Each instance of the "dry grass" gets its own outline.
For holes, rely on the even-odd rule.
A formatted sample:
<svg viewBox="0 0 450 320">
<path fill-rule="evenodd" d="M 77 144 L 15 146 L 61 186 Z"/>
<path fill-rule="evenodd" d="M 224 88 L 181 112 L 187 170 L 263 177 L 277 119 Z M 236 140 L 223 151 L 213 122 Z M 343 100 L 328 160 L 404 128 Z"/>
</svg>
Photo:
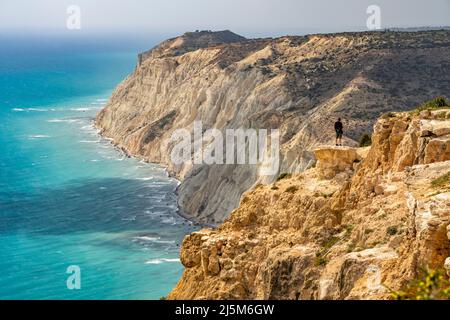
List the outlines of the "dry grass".
<svg viewBox="0 0 450 320">
<path fill-rule="evenodd" d="M 431 183 L 432 187 L 437 188 L 445 187 L 449 187 L 450 185 L 450 172 L 447 172 L 447 173 L 432 181 Z"/>
</svg>

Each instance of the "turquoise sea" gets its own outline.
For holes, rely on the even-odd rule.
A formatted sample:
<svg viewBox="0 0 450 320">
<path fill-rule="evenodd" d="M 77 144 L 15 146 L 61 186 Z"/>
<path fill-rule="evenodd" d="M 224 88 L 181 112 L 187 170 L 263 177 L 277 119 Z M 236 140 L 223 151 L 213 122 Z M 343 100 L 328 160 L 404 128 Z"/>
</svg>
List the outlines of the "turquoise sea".
<svg viewBox="0 0 450 320">
<path fill-rule="evenodd" d="M 114 87 L 135 68 L 137 52 L 151 47 L 151 43 L 127 45 L 124 41 L 77 41 L 4 38 L 0 50 L 0 299 L 157 299 L 168 294 L 180 277 L 183 269 L 178 257 L 180 244 L 184 236 L 195 229 L 191 224 L 178 216 L 174 191 L 178 182 L 168 177 L 163 167 L 128 158 L 113 147 L 111 142 L 99 136 L 93 125 L 94 116 L 106 103 Z M 81 290 L 67 289 L 67 267 L 77 265 L 81 271 Z"/>
</svg>

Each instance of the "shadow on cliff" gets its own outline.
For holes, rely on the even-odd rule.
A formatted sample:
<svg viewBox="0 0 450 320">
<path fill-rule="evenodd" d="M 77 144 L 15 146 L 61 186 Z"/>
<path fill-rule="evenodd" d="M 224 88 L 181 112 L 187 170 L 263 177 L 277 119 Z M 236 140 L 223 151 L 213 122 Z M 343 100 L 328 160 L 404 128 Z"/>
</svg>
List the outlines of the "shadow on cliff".
<svg viewBox="0 0 450 320">
<path fill-rule="evenodd" d="M 177 228 L 187 228 L 188 223 L 177 216 L 176 198 L 170 185 L 165 186 L 139 180 L 110 178 L 105 179 L 75 180 L 57 189 L 41 189 L 32 194 L 0 193 L 0 233 L 11 233 L 24 231 L 39 234 L 59 235 L 80 232 L 134 232 L 152 236 L 144 231 Z"/>
</svg>

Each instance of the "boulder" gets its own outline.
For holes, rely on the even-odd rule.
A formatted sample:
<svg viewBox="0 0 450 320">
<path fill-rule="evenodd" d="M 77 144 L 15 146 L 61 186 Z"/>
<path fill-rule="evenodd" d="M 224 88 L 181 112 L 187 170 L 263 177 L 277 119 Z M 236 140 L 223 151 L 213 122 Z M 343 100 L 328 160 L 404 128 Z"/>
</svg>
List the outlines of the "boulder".
<svg viewBox="0 0 450 320">
<path fill-rule="evenodd" d="M 315 156 L 317 160 L 316 168 L 317 168 L 320 177 L 324 179 L 330 179 L 334 178 L 337 174 L 348 170 L 352 170 L 354 163 L 360 160 L 360 158 L 357 153 L 357 149 L 350 147 L 327 146 L 323 146 L 314 150 Z"/>
</svg>

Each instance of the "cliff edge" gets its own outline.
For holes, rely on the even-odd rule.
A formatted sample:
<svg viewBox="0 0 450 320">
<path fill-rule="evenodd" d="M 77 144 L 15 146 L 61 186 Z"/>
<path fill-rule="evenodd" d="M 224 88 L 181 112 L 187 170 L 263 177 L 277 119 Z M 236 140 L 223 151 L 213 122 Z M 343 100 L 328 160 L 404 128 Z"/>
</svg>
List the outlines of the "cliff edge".
<svg viewBox="0 0 450 320">
<path fill-rule="evenodd" d="M 316 149 L 317 166 L 299 174 L 282 176 L 272 185 L 259 185 L 244 195 L 240 205 L 220 227 L 196 232 L 186 237 L 182 245 L 181 259 L 186 271 L 170 295 L 169 299 L 389 299 L 389 289 L 398 290 L 417 275 L 421 267 L 449 268 L 450 240 L 450 108 L 437 110 L 426 110 L 419 113 L 388 113 L 375 123 L 372 147 L 363 149 L 322 146 Z"/>
</svg>

